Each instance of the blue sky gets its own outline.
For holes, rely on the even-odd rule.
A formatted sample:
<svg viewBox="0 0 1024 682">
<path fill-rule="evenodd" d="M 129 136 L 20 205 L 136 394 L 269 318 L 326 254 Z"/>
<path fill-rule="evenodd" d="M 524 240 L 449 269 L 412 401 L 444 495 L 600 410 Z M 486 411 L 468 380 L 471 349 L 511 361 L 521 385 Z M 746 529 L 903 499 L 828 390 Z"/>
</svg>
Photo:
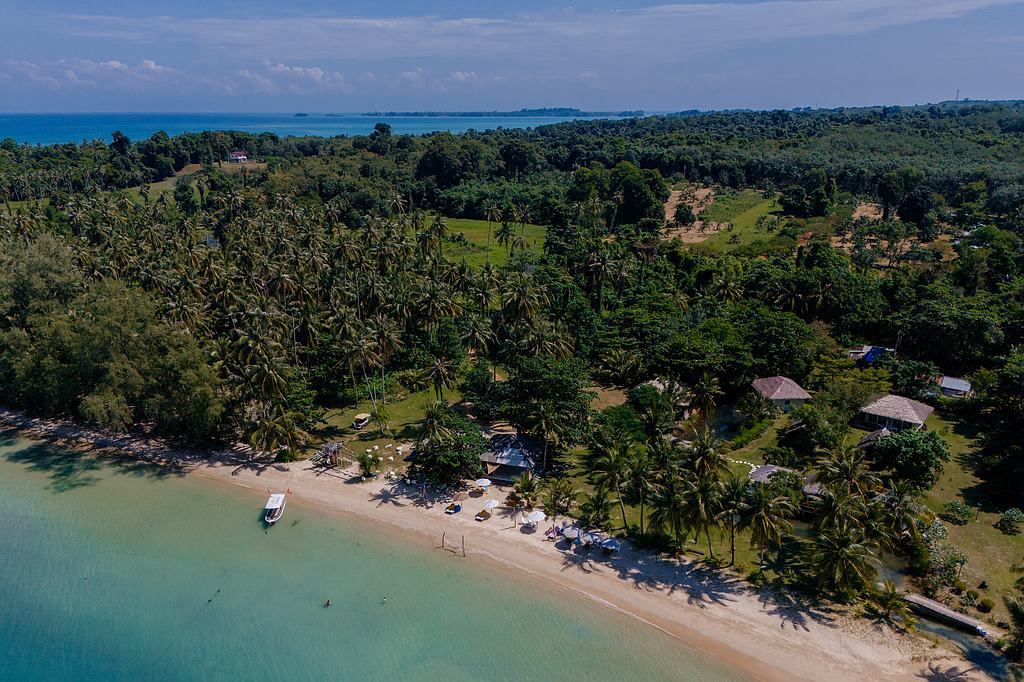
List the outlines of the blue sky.
<svg viewBox="0 0 1024 682">
<path fill-rule="evenodd" d="M 554 0 L 416 2 L 296 0 L 177 0 L 173 3 L 117 0 L 0 0 L 0 111 L 155 111 L 336 112 L 384 109 L 509 109 L 544 106 L 575 106 L 592 109 L 777 108 L 935 102 L 960 96 L 978 99 L 1024 99 L 1024 0 L 707 0 L 664 3 L 629 0 L 591 0 L 573 5 Z"/>
</svg>

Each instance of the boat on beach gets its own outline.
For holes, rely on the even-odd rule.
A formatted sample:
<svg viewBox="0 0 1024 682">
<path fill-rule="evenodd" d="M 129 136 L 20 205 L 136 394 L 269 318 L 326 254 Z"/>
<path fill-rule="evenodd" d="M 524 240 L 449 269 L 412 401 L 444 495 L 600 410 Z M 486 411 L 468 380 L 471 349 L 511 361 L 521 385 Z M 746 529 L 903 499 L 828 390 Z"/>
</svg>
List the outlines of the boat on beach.
<svg viewBox="0 0 1024 682">
<path fill-rule="evenodd" d="M 270 496 L 266 505 L 264 519 L 267 524 L 271 526 L 275 524 L 283 515 L 286 504 L 285 493 L 277 493 Z"/>
</svg>

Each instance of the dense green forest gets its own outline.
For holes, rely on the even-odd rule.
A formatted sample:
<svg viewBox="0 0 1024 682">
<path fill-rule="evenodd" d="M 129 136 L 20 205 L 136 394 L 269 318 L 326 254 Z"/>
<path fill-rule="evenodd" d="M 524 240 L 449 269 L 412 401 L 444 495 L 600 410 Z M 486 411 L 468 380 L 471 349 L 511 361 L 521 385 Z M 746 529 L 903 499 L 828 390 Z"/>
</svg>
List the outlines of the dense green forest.
<svg viewBox="0 0 1024 682">
<path fill-rule="evenodd" d="M 244 440 L 286 458 L 302 455 L 326 408 L 367 404 L 382 431 L 400 394 L 432 388 L 438 401 L 422 417 L 425 456 L 416 465 L 440 481 L 477 473 L 480 439 L 447 406 L 455 390 L 484 418 L 506 419 L 540 439 L 554 508 L 572 508 L 579 495 L 565 477 L 579 465 L 590 490 L 578 512 L 607 527 L 616 513 L 640 540 L 683 545 L 688 534 L 707 538 L 736 521 L 760 554 L 775 549 L 796 576 L 801 561 L 815 563 L 821 590 L 849 599 L 871 589 L 873 572 L 859 570 L 882 548 L 907 554 L 934 592 L 956 584 L 955 559 L 921 515 L 920 499 L 936 482 L 949 448 L 935 431 L 895 438 L 869 455 L 849 446 L 848 425 L 869 396 L 890 392 L 935 403 L 976 428 L 971 468 L 986 481 L 986 499 L 1001 510 L 1023 506 L 1024 445 L 1024 103 L 949 103 L 929 107 L 714 113 L 566 123 L 532 129 L 403 137 L 382 124 L 362 137 L 294 138 L 223 132 L 50 146 L 0 145 L 0 400 L 38 414 L 72 416 L 111 430 L 139 425 L 192 442 Z M 782 374 L 814 391 L 814 401 L 791 417 L 762 460 L 815 472 L 828 491 L 814 511 L 809 549 L 792 550 L 787 528 L 804 505 L 799 478 L 750 487 L 730 474 L 725 451 L 741 447 L 778 415 L 749 394 L 752 379 Z M 666 236 L 665 203 L 673 186 L 755 191 L 781 208 L 758 221 L 772 247 L 705 250 Z M 971 378 L 975 397 L 954 403 L 935 398 L 928 386 L 941 373 Z M 449 226 L 456 217 L 487 221 L 480 263 L 465 260 L 466 234 Z M 896 348 L 896 355 L 866 369 L 848 360 L 843 348 L 863 342 Z M 236 174 L 211 165 L 237 148 L 267 165 Z M 595 385 L 629 390 L 627 402 L 597 412 L 590 404 Z M 881 217 L 854 219 L 851 207 L 865 201 L 880 204 Z M 716 415 L 727 404 L 738 414 L 736 428 L 720 430 Z M 155 194 L 145 187 L 191 165 L 200 163 Z M 531 224 L 546 227 L 542 245 L 525 237 Z M 633 387 L 655 377 L 668 385 L 665 391 Z M 689 446 L 668 440 L 681 432 Z"/>
</svg>

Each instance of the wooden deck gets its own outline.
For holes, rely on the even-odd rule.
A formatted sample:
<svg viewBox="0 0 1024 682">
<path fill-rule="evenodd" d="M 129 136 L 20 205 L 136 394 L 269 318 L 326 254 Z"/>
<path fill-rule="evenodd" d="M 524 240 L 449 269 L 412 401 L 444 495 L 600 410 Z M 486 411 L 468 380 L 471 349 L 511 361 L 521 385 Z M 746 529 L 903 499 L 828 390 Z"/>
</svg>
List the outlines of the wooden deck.
<svg viewBox="0 0 1024 682">
<path fill-rule="evenodd" d="M 921 614 L 949 624 L 966 631 L 982 636 L 987 636 L 988 633 L 984 623 L 956 611 L 939 602 L 917 594 L 909 593 L 903 597 L 909 603 L 914 610 Z"/>
</svg>

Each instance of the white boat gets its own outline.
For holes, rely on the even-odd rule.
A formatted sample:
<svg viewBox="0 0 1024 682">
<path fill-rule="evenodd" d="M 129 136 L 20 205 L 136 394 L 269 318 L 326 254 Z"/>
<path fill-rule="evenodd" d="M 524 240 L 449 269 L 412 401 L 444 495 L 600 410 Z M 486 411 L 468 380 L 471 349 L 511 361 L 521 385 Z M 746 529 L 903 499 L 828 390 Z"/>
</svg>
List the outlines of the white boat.
<svg viewBox="0 0 1024 682">
<path fill-rule="evenodd" d="M 285 494 L 280 493 L 276 494 L 272 494 L 268 500 L 265 509 L 265 514 L 264 519 L 267 524 L 272 526 L 275 523 L 283 516 L 286 504 Z"/>
</svg>

